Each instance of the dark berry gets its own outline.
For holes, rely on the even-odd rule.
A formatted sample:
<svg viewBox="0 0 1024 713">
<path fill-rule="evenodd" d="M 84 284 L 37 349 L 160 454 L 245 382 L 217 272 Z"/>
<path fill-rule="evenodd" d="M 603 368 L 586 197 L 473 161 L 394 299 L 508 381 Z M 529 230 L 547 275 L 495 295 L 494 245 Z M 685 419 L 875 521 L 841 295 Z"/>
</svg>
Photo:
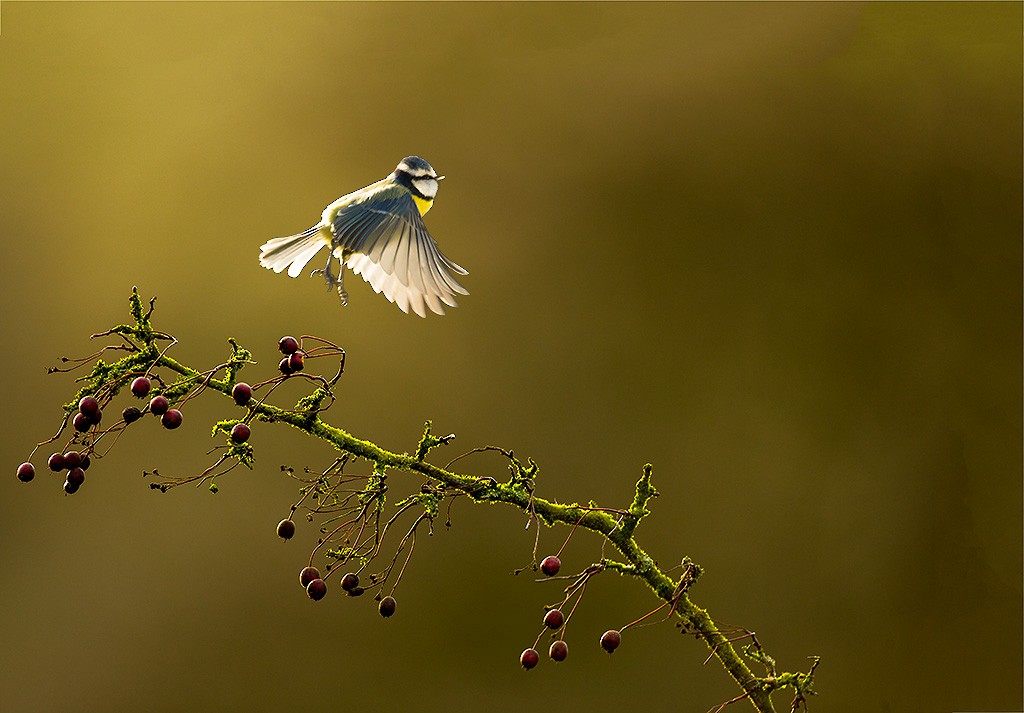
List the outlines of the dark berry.
<svg viewBox="0 0 1024 713">
<path fill-rule="evenodd" d="M 142 417 L 142 413 L 137 407 L 126 407 L 122 413 L 122 417 L 126 424 L 130 424 Z"/>
<path fill-rule="evenodd" d="M 88 418 L 91 422 L 98 423 L 101 419 L 101 410 L 98 402 L 96 398 L 92 396 L 86 396 L 81 399 L 79 403 L 79 411 Z"/>
<path fill-rule="evenodd" d="M 290 355 L 288 360 L 290 369 L 294 372 L 302 371 L 304 368 L 304 354 L 300 351 L 296 351 Z"/>
<path fill-rule="evenodd" d="M 363 595 L 365 591 L 364 588 L 357 586 L 347 592 L 350 597 L 357 597 Z"/>
<path fill-rule="evenodd" d="M 80 486 L 71 482 L 66 480 L 63 487 L 66 494 L 71 495 L 75 493 L 79 490 Z"/>
<path fill-rule="evenodd" d="M 307 595 L 314 601 L 318 601 L 326 595 L 327 590 L 327 586 L 323 579 L 315 578 L 306 586 Z"/>
<path fill-rule="evenodd" d="M 83 471 L 88 470 L 91 463 L 91 457 L 87 454 L 82 454 L 82 460 L 81 467 Z"/>
<path fill-rule="evenodd" d="M 279 369 L 283 374 L 288 375 L 292 374 L 293 372 L 290 365 L 290 357 L 284 357 L 279 363 Z"/>
<path fill-rule="evenodd" d="M 551 659 L 557 662 L 563 661 L 567 658 L 568 648 L 566 642 L 562 640 L 555 640 L 549 649 L 549 655 Z"/>
<path fill-rule="evenodd" d="M 244 443 L 248 440 L 251 434 L 251 429 L 246 423 L 236 423 L 232 429 L 230 435 L 232 441 L 239 444 Z"/>
<path fill-rule="evenodd" d="M 89 418 L 84 413 L 76 413 L 73 419 L 73 426 L 75 430 L 83 433 L 89 430 L 92 424 Z"/>
<path fill-rule="evenodd" d="M 20 481 L 27 483 L 34 479 L 35 473 L 35 467 L 29 462 L 25 462 L 20 465 L 17 470 L 17 476 Z"/>
<path fill-rule="evenodd" d="M 320 579 L 320 574 L 317 568 L 309 566 L 300 571 L 299 581 L 302 587 L 304 588 L 308 587 L 309 583 L 316 579 Z"/>
<path fill-rule="evenodd" d="M 621 633 L 617 630 L 608 630 L 600 637 L 600 645 L 606 652 L 611 653 L 621 644 Z"/>
<path fill-rule="evenodd" d="M 77 488 L 83 484 L 85 480 L 85 470 L 81 467 L 75 467 L 70 470 L 67 476 L 67 482 L 73 485 Z"/>
<path fill-rule="evenodd" d="M 544 624 L 549 628 L 555 630 L 561 628 L 565 621 L 564 613 L 557 609 L 553 609 L 548 611 L 543 620 Z"/>
<path fill-rule="evenodd" d="M 247 383 L 239 382 L 233 388 L 231 394 L 237 405 L 244 406 L 248 404 L 252 397 L 252 388 Z"/>
<path fill-rule="evenodd" d="M 144 376 L 140 376 L 133 380 L 130 387 L 131 392 L 138 398 L 143 398 L 147 396 L 151 388 L 151 380 Z"/>
<path fill-rule="evenodd" d="M 168 399 L 162 395 L 158 395 L 151 400 L 149 406 L 151 413 L 157 416 L 161 416 L 167 413 L 170 405 Z"/>
<path fill-rule="evenodd" d="M 560 560 L 556 555 L 552 555 L 545 558 L 542 562 L 540 568 L 544 575 L 550 577 L 555 575 L 559 572 L 561 564 Z"/>
<path fill-rule="evenodd" d="M 285 540 L 291 539 L 294 535 L 296 530 L 295 523 L 289 519 L 285 519 L 280 521 L 277 527 L 277 532 L 278 536 Z"/>
<path fill-rule="evenodd" d="M 387 596 L 379 603 L 379 612 L 382 617 L 387 618 L 391 617 L 395 613 L 396 607 L 396 600 L 391 596 Z"/>
<path fill-rule="evenodd" d="M 61 472 L 65 467 L 63 454 L 59 453 L 53 453 L 49 458 L 47 462 L 49 469 L 54 472 Z"/>
<path fill-rule="evenodd" d="M 295 338 L 290 336 L 280 338 L 278 346 L 281 352 L 286 355 L 290 355 L 298 350 L 299 344 Z"/>
<path fill-rule="evenodd" d="M 161 424 L 170 431 L 177 428 L 181 425 L 183 418 L 181 412 L 176 409 L 169 409 L 161 418 Z"/>
<path fill-rule="evenodd" d="M 71 469 L 81 466 L 82 462 L 82 458 L 80 453 L 76 451 L 70 451 L 63 454 L 64 468 Z"/>
<path fill-rule="evenodd" d="M 535 667 L 539 662 L 539 654 L 534 648 L 528 648 L 521 653 L 520 662 L 524 669 L 529 670 Z"/>
<path fill-rule="evenodd" d="M 341 585 L 345 591 L 350 592 L 359 587 L 359 577 L 354 573 L 349 572 L 344 575 Z"/>
</svg>

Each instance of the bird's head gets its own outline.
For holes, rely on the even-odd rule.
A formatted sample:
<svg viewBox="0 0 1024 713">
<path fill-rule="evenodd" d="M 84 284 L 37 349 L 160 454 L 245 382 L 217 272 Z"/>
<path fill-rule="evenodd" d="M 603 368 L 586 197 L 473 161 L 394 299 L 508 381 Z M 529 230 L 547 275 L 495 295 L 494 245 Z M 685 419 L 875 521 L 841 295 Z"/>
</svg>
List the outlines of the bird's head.
<svg viewBox="0 0 1024 713">
<path fill-rule="evenodd" d="M 436 196 L 438 188 L 438 182 L 444 179 L 444 175 L 440 177 L 427 161 L 417 156 L 406 156 L 398 165 L 391 176 L 409 183 L 424 197 L 431 200 Z"/>
</svg>

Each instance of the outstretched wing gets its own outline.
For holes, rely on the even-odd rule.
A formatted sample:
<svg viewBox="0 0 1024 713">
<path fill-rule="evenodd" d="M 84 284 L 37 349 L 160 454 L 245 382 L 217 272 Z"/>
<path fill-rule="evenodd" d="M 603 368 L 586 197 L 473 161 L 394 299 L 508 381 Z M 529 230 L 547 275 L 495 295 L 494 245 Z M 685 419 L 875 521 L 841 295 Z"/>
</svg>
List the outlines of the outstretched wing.
<svg viewBox="0 0 1024 713">
<path fill-rule="evenodd" d="M 399 185 L 384 185 L 365 200 L 342 207 L 335 215 L 332 222 L 335 253 L 348 253 L 347 266 L 366 280 L 376 292 L 382 293 L 406 313 L 411 309 L 422 317 L 426 315 L 424 305 L 437 314 L 444 314 L 443 304 L 456 307 L 455 294 L 469 294 L 455 276 L 469 273 L 443 255 L 427 230 L 411 194 Z"/>
</svg>

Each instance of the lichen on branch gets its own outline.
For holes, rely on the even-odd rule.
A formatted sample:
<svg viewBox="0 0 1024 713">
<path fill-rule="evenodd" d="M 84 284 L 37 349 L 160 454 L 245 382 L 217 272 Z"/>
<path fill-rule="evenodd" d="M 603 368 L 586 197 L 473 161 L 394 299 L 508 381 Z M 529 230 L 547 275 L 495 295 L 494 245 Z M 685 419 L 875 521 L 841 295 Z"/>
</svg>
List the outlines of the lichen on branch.
<svg viewBox="0 0 1024 713">
<path fill-rule="evenodd" d="M 562 601 L 546 607 L 542 631 L 556 637 L 548 655 L 559 662 L 569 654 L 562 636 L 589 583 L 608 570 L 645 583 L 662 603 L 646 615 L 601 637 L 601 646 L 610 653 L 620 645 L 624 631 L 656 615 L 674 622 L 682 633 L 703 641 L 739 687 L 740 694 L 712 710 L 746 699 L 760 712 L 773 711 L 772 693 L 785 688 L 793 690 L 792 711 L 804 706 L 813 689 L 817 658 L 806 672 L 780 673 L 752 630 L 721 625 L 689 597 L 703 570 L 686 556 L 673 569 L 665 570 L 640 545 L 634 536 L 658 492 L 653 483 L 653 465 L 644 465 L 628 508 L 556 503 L 536 495 L 539 466 L 531 459 L 521 460 L 512 451 L 493 446 L 475 448 L 440 466 L 426 460 L 437 449 L 450 446 L 456 435 L 436 436 L 428 420 L 413 453 L 393 452 L 323 419 L 335 400 L 334 388 L 344 372 L 345 350 L 330 341 L 309 335 L 283 338 L 277 347 L 283 356 L 274 375 L 251 385 L 239 379 L 254 363 L 252 353 L 229 337 L 230 353 L 224 362 L 203 371 L 179 362 L 168 353 L 178 340 L 152 327 L 155 299 L 145 305 L 135 288 L 130 298 L 131 324 L 121 324 L 92 337 L 116 340 L 83 360 L 65 359 L 50 372 L 66 372 L 92 364 L 74 398 L 63 406 L 63 421 L 55 436 L 37 445 L 36 450 L 59 439 L 72 423 L 73 429 L 64 451 L 53 454 L 47 462 L 52 471 L 68 470 L 65 492 L 76 492 L 92 460 L 101 460 L 129 426 L 146 414 L 158 415 L 165 429 L 181 425 L 183 406 L 205 393 L 220 393 L 244 410 L 241 417 L 222 419 L 213 425 L 212 434 L 227 441 L 216 449 L 214 463 L 201 473 L 178 478 L 150 472 L 151 487 L 165 492 L 185 483 L 207 484 L 216 493 L 218 479 L 238 466 L 255 468 L 255 449 L 249 440 L 256 424 L 287 424 L 311 438 L 328 442 L 340 454 L 335 462 L 321 472 L 281 470 L 300 483 L 300 498 L 278 526 L 278 534 L 287 540 L 294 536 L 296 512 L 320 524 L 320 535 L 299 580 L 314 601 L 327 595 L 327 580 L 345 569 L 340 588 L 352 598 L 373 590 L 383 617 L 395 613 L 394 593 L 410 561 L 420 528 L 431 530 L 437 517 L 449 518 L 455 499 L 510 506 L 525 512 L 537 532 L 530 569 L 567 581 Z M 561 550 L 537 563 L 542 525 L 570 527 L 566 542 L 578 531 L 589 531 L 602 539 L 601 556 L 575 574 L 559 575 Z M 506 481 L 461 472 L 453 466 L 470 453 L 493 453 L 504 460 L 510 474 Z M 274 405 L 269 399 L 280 385 L 298 380 L 308 382 L 311 390 L 290 409 Z M 390 473 L 417 474 L 425 479 L 419 489 L 389 505 Z M 103 425 L 102 413 L 129 384 L 134 397 L 151 399 L 141 407 L 130 406 Z M 539 656 L 532 646 L 520 658 L 525 668 L 536 666 Z M 336 373 L 326 378 L 309 365 L 337 363 Z M 30 461 L 19 468 L 18 478 L 31 481 Z M 370 466 L 368 474 L 351 472 L 360 461 Z M 756 676 L 749 664 L 763 666 L 766 675 Z M 605 555 L 605 543 L 618 551 L 614 559 Z M 99 357 L 110 354 L 120 355 L 109 363 Z M 676 580 L 668 575 L 678 568 L 681 572 Z M 326 572 L 313 565 L 321 558 Z"/>
</svg>

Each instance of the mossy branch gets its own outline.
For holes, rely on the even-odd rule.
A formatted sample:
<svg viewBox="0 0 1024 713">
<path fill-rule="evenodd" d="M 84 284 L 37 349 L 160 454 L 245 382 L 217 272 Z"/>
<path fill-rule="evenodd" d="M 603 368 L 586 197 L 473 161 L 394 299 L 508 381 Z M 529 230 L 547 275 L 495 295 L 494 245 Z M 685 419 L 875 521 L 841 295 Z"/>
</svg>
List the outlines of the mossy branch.
<svg viewBox="0 0 1024 713">
<path fill-rule="evenodd" d="M 743 629 L 743 636 L 735 636 L 737 630 L 722 631 L 706 610 L 690 599 L 690 590 L 703 570 L 685 557 L 680 578 L 674 581 L 640 545 L 633 535 L 641 521 L 651 513 L 647 505 L 659 494 L 652 483 L 653 466 L 644 464 L 630 508 L 618 511 L 558 503 L 536 496 L 534 488 L 539 469 L 531 459 L 524 464 L 510 452 L 501 451 L 509 460 L 511 475 L 504 483 L 489 477 L 479 477 L 435 465 L 426 460 L 432 449 L 450 443 L 454 436 L 433 436 L 429 420 L 413 454 L 393 452 L 323 420 L 320 416 L 324 399 L 333 399 L 330 382 L 320 377 L 306 377 L 323 382 L 290 411 L 259 400 L 248 405 L 247 419 L 291 425 L 305 434 L 331 444 L 346 458 L 361 458 L 372 464 L 376 486 L 367 491 L 375 494 L 378 509 L 383 503 L 385 473 L 389 470 L 420 474 L 439 486 L 459 491 L 475 502 L 511 505 L 550 525 L 561 524 L 595 532 L 616 548 L 622 560 L 603 559 L 595 568 L 611 570 L 642 581 L 663 601 L 684 632 L 703 640 L 717 659 L 743 692 L 731 702 L 747 699 L 761 713 L 774 711 L 771 694 L 784 687 L 794 690 L 793 709 L 805 704 L 805 696 L 811 694 L 817 659 L 807 673 L 776 673 L 774 660 L 763 650 L 754 633 Z M 192 397 L 198 384 L 230 398 L 240 370 L 251 362 L 252 354 L 231 339 L 232 356 L 212 371 L 201 372 L 169 356 L 158 344 L 174 338 L 152 329 L 152 300 L 147 311 L 137 291 L 133 290 L 130 309 L 135 324 L 118 326 L 101 334 L 122 336 L 129 354 L 109 365 L 98 361 L 74 400 L 63 407 L 70 415 L 81 396 L 103 390 L 109 393 L 126 385 L 137 374 L 161 368 L 181 377 L 161 390 L 170 398 Z M 399 503 L 401 507 L 417 502 L 432 517 L 441 501 L 427 490 Z M 233 445 L 226 456 L 252 468 L 253 449 L 246 443 Z M 214 425 L 214 432 L 230 433 L 237 420 L 225 420 Z M 768 674 L 760 677 L 751 672 L 746 659 L 764 665 Z M 746 638 L 752 639 L 740 655 L 733 643 Z M 223 379 L 214 375 L 223 370 Z"/>
</svg>

